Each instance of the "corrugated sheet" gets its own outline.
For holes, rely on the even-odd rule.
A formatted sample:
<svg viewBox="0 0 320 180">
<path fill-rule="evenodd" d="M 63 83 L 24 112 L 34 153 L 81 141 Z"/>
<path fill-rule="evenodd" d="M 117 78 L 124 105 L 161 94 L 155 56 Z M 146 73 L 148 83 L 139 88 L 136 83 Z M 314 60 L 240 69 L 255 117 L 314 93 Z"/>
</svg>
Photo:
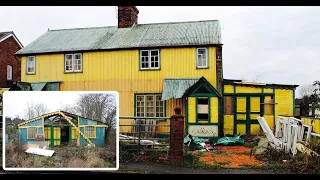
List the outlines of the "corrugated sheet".
<svg viewBox="0 0 320 180">
<path fill-rule="evenodd" d="M 50 30 L 31 43 L 21 50 L 16 53 L 17 54 L 46 53 L 52 52 L 71 51 L 94 50 L 101 50 L 125 48 L 150 47 L 180 46 L 193 45 L 221 44 L 221 30 L 219 21 L 215 20 L 210 20 L 208 21 L 180 22 L 169 23 L 139 24 L 135 25 L 131 28 L 119 28 L 116 26 L 88 28 L 67 29 L 57 30 Z"/>
<path fill-rule="evenodd" d="M 32 91 L 41 91 L 44 87 L 46 84 L 47 83 L 31 83 Z"/>
<path fill-rule="evenodd" d="M 164 86 L 162 96 L 162 100 L 175 99 L 181 98 L 183 96 L 187 89 L 194 85 L 195 83 L 199 81 L 199 79 L 165 79 L 164 82 Z"/>
</svg>

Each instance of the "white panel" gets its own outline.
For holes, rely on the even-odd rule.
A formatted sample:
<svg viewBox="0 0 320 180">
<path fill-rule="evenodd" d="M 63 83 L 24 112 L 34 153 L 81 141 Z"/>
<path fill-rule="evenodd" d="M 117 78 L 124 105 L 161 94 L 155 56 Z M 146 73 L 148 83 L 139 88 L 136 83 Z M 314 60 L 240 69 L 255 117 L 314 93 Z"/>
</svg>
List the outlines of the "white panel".
<svg viewBox="0 0 320 180">
<path fill-rule="evenodd" d="M 189 134 L 193 135 L 191 136 L 208 137 L 217 137 L 218 135 L 218 126 L 216 125 L 189 125 L 188 130 Z"/>
<path fill-rule="evenodd" d="M 198 104 L 198 113 L 204 114 L 208 114 L 208 105 L 202 105 Z"/>
<path fill-rule="evenodd" d="M 29 148 L 25 151 L 25 152 L 33 154 L 47 156 L 51 157 L 53 155 L 54 151 L 52 150 L 48 150 L 37 148 L 31 147 Z"/>
</svg>

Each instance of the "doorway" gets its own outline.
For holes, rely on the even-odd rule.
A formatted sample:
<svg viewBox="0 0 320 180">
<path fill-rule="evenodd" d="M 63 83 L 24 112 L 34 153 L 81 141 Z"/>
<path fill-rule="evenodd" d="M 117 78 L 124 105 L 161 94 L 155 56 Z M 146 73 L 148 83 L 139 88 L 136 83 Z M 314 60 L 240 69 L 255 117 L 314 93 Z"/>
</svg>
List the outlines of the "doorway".
<svg viewBox="0 0 320 180">
<path fill-rule="evenodd" d="M 70 127 L 68 126 L 62 126 L 61 129 L 61 144 L 68 144 L 69 142 L 70 131 Z"/>
</svg>

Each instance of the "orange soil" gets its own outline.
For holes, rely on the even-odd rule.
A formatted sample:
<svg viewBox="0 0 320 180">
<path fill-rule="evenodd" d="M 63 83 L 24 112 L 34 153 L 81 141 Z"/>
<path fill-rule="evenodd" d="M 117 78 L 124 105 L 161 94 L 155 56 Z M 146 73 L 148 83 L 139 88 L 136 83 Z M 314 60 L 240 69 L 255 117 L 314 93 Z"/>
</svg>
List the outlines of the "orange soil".
<svg viewBox="0 0 320 180">
<path fill-rule="evenodd" d="M 251 151 L 250 148 L 245 147 L 241 146 L 218 146 L 220 147 L 216 147 L 219 151 L 226 152 L 231 152 L 231 154 L 219 154 L 212 152 L 204 152 L 204 156 L 200 157 L 200 161 L 205 162 L 203 163 L 212 165 L 216 163 L 220 164 L 222 167 L 229 168 L 238 168 L 244 165 L 252 166 L 255 165 L 261 166 L 262 162 L 258 160 L 253 156 L 250 156 L 248 153 Z M 199 152 L 194 152 L 197 153 Z M 237 154 L 232 154 L 235 153 Z"/>
</svg>

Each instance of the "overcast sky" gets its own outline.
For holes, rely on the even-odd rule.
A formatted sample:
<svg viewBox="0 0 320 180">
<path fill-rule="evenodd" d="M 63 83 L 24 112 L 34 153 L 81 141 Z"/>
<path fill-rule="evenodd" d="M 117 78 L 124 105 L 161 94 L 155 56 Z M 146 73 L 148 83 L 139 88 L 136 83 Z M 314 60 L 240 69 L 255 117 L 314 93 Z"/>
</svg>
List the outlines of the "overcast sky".
<svg viewBox="0 0 320 180">
<path fill-rule="evenodd" d="M 297 85 L 310 84 L 316 80 L 320 80 L 319 74 L 320 64 L 320 7 L 244 7 L 229 7 L 217 6 L 213 7 L 189 6 L 182 7 L 176 6 L 172 7 L 168 6 L 153 7 L 147 6 L 136 6 L 139 10 L 138 23 L 142 24 L 149 23 L 206 20 L 219 20 L 222 28 L 223 58 L 223 62 L 224 78 L 237 79 L 245 79 L 250 80 L 258 76 L 260 80 L 269 83 L 292 84 L 299 84 Z M 76 28 L 106 26 L 117 26 L 116 10 L 116 6 L 64 7 L 34 7 L 30 6 L 20 7 L 12 7 L 4 6 L 0 8 L 0 31 L 14 31 L 24 46 L 28 44 L 46 32 L 48 28 L 53 29 Z"/>
<path fill-rule="evenodd" d="M 27 103 L 34 104 L 42 103 L 48 107 L 49 112 L 57 111 L 64 106 L 70 105 L 74 104 L 77 99 L 81 94 L 86 93 L 96 93 L 92 91 L 91 92 L 61 91 L 5 91 L 3 97 L 3 112 L 5 117 L 9 116 L 13 118 L 18 116 L 21 118 L 25 118 L 26 115 Z M 116 95 L 113 92 L 112 94 Z"/>
</svg>

